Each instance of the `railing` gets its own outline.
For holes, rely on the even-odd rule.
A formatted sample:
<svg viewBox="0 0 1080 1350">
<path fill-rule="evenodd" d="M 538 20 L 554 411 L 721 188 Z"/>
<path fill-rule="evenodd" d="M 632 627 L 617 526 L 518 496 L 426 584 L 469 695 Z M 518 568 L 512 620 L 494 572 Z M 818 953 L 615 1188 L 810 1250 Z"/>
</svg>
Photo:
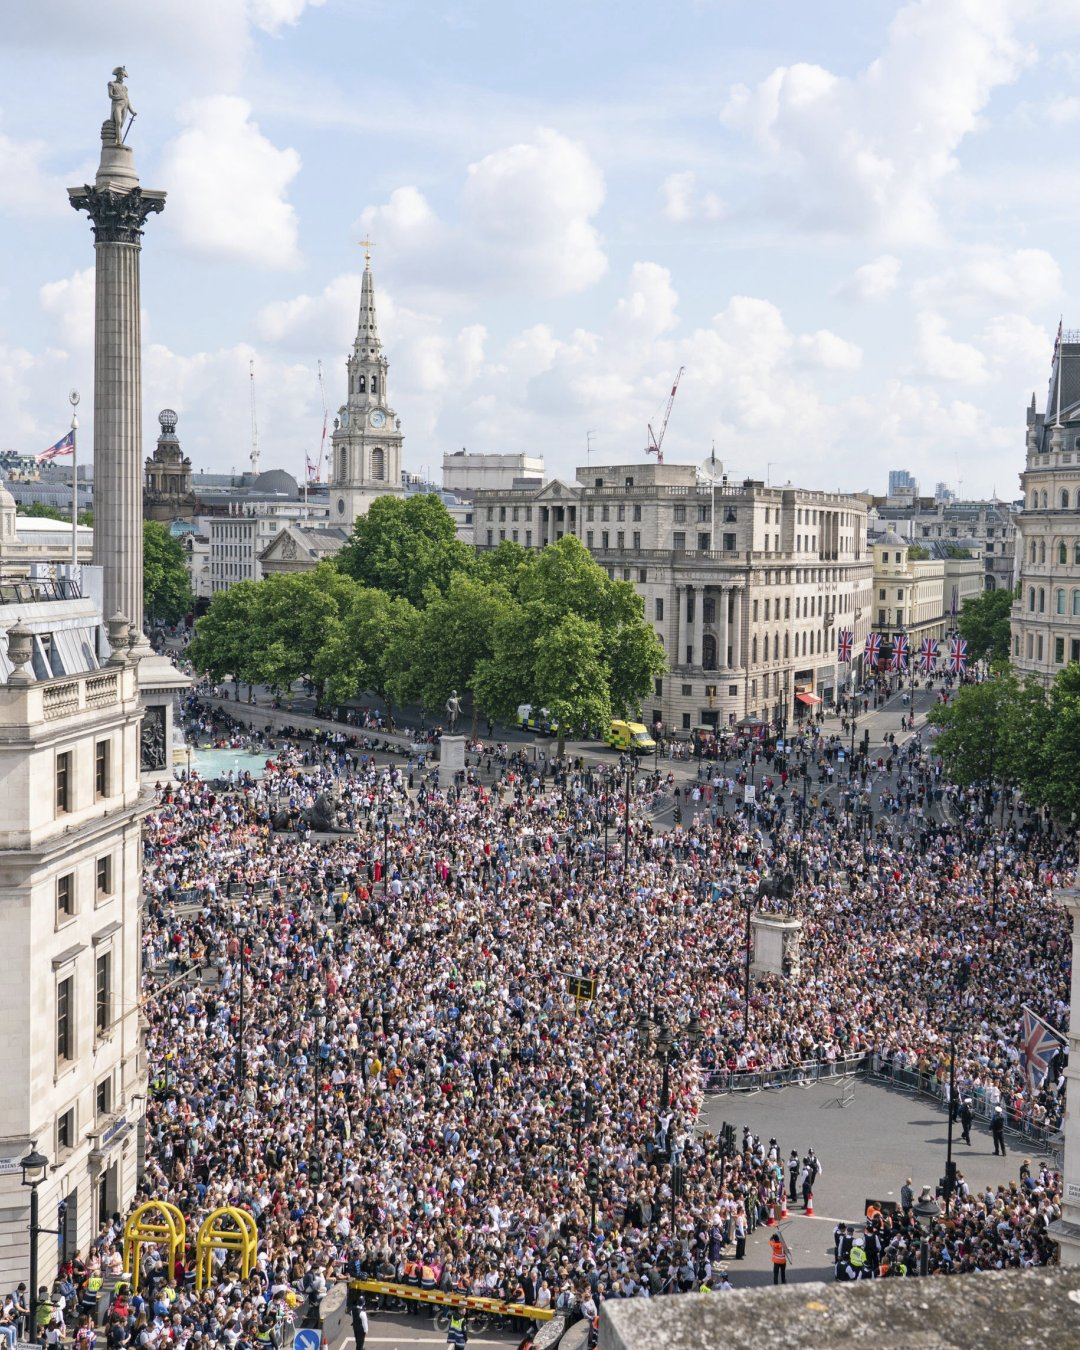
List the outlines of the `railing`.
<svg viewBox="0 0 1080 1350">
<path fill-rule="evenodd" d="M 80 705 L 78 681 L 48 685 L 43 689 L 43 714 L 46 720 L 62 717 L 78 711 Z"/>
<path fill-rule="evenodd" d="M 104 674 L 86 679 L 86 690 L 85 701 L 87 707 L 99 707 L 108 706 L 116 702 L 119 696 L 119 682 L 117 673 Z"/>
<path fill-rule="evenodd" d="M 73 579 L 20 579 L 18 580 L 0 580 L 0 604 L 17 604 L 47 601 L 82 599 L 79 582 Z"/>
<path fill-rule="evenodd" d="M 869 1071 L 870 1055 L 862 1055 L 830 1061 L 804 1061 L 797 1064 L 773 1069 L 765 1068 L 747 1071 L 730 1071 L 725 1068 L 709 1070 L 703 1073 L 703 1090 L 714 1094 L 737 1093 L 752 1093 L 791 1086 L 807 1087 L 817 1082 L 845 1077 Z"/>
</svg>

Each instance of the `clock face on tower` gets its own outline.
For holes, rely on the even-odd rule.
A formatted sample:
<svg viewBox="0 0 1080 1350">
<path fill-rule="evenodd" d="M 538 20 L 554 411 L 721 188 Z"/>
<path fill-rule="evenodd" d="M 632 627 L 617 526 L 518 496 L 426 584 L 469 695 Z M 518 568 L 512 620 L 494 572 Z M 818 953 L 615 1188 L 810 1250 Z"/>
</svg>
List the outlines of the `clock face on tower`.
<svg viewBox="0 0 1080 1350">
<path fill-rule="evenodd" d="M 374 428 L 381 428 L 385 423 L 386 419 L 384 411 L 376 409 L 371 412 L 369 416 L 369 423 Z"/>
</svg>

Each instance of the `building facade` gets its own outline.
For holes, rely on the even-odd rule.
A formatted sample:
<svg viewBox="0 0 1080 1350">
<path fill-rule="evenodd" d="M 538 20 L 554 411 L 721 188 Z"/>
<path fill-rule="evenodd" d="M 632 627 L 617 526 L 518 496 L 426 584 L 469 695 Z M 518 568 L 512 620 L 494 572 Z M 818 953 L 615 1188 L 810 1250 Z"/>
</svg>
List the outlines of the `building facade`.
<svg viewBox="0 0 1080 1350">
<path fill-rule="evenodd" d="M 1080 661 L 1080 332 L 1065 332 L 1055 361 L 1046 413 L 1037 413 L 1034 395 L 1027 414 L 1026 463 L 1020 478 L 1024 503 L 1016 519 L 1017 596 L 1012 613 L 1013 662 L 1020 674 L 1035 673 L 1049 682 L 1068 662 Z"/>
<path fill-rule="evenodd" d="M 891 505 L 881 499 L 870 499 L 870 528 L 892 529 L 910 541 L 929 548 L 935 545 L 977 548 L 983 564 L 985 590 L 1011 589 L 1014 583 L 1016 516 L 1015 504 L 998 499 L 980 500 L 932 499 L 923 497 L 906 506 Z"/>
<path fill-rule="evenodd" d="M 401 465 L 403 437 L 400 420 L 388 402 L 387 365 L 379 334 L 369 253 L 365 261 L 358 327 L 352 353 L 347 359 L 347 398 L 335 418 L 331 444 L 330 523 L 350 531 L 356 518 L 365 513 L 376 496 L 403 492 Z"/>
<path fill-rule="evenodd" d="M 27 1276 L 29 1191 L 22 1186 L 18 1163 L 34 1144 L 52 1165 L 38 1189 L 42 1227 L 60 1230 L 41 1237 L 38 1254 L 39 1281 L 50 1285 L 60 1257 L 86 1250 L 103 1219 L 125 1209 L 134 1195 L 147 1082 L 139 1021 L 140 973 L 141 819 L 147 804 L 141 795 L 139 669 L 130 652 L 126 623 L 110 625 L 111 653 L 101 634 L 99 610 L 69 582 L 0 582 L 0 778 L 6 803 L 0 827 L 0 942 L 8 964 L 0 989 L 0 1030 L 5 1089 L 0 1095 L 0 1280 L 8 1289 Z"/>
<path fill-rule="evenodd" d="M 545 469 L 543 457 L 516 453 L 473 453 L 463 450 L 444 454 L 442 464 L 442 485 L 444 490 L 465 496 L 483 490 L 511 490 L 517 487 L 538 487 L 543 484 Z"/>
<path fill-rule="evenodd" d="M 177 414 L 172 409 L 162 409 L 158 418 L 161 430 L 152 456 L 145 461 L 143 491 L 143 510 L 145 518 L 162 522 L 170 522 L 179 518 L 190 519 L 195 507 L 191 459 L 183 454 L 176 432 Z"/>
<path fill-rule="evenodd" d="M 819 700 L 832 704 L 858 675 L 863 640 L 870 627 L 872 561 L 866 545 L 866 511 L 861 501 L 844 495 L 770 486 L 756 480 L 703 482 L 694 466 L 651 463 L 579 469 L 576 482 L 552 481 L 541 488 L 478 493 L 473 504 L 476 548 L 494 548 L 505 538 L 534 549 L 575 534 L 612 578 L 633 582 L 668 656 L 669 669 L 641 710 L 649 724 L 659 721 L 676 734 L 701 726 L 726 727 L 750 716 L 785 723 Z M 853 631 L 855 663 L 837 665 L 837 636 L 842 628 Z"/>
</svg>

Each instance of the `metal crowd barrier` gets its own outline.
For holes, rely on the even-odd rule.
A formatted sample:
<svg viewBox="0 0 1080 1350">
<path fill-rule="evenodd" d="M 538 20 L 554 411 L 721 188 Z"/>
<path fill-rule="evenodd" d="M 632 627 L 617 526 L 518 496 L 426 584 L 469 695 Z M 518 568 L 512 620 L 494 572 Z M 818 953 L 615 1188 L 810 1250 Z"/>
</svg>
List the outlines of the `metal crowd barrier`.
<svg viewBox="0 0 1080 1350">
<path fill-rule="evenodd" d="M 761 1069 L 751 1071 L 705 1070 L 703 1074 L 703 1090 L 708 1094 L 753 1093 L 792 1086 L 808 1087 L 818 1082 L 852 1076 L 868 1067 L 869 1056 L 864 1055 L 832 1061 L 804 1061 L 783 1068 Z"/>
<path fill-rule="evenodd" d="M 404 1300 L 485 1312 L 494 1315 L 502 1315 L 529 1319 L 539 1322 L 550 1320 L 556 1314 L 554 1309 L 506 1302 L 501 1300 L 477 1296 L 448 1293 L 441 1290 L 427 1290 L 415 1286 L 370 1279 L 350 1279 L 348 1286 L 351 1295 L 362 1292 L 398 1298 Z"/>
</svg>

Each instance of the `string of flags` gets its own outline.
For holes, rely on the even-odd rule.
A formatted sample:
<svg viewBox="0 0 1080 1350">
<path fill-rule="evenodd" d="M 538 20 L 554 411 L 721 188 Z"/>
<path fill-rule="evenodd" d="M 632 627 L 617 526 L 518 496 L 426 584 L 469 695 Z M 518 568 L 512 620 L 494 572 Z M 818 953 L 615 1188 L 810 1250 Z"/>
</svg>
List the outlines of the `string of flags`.
<svg viewBox="0 0 1080 1350">
<path fill-rule="evenodd" d="M 876 669 L 884 653 L 889 668 L 899 673 L 907 673 L 912 655 L 908 635 L 904 633 L 886 634 L 871 631 L 865 639 L 863 654 L 869 664 Z M 942 665 L 958 676 L 966 672 L 968 661 L 968 642 L 962 638 L 955 638 L 948 646 L 948 651 L 943 656 L 941 643 L 932 638 L 924 638 L 918 650 L 917 666 L 924 674 L 932 674 Z M 854 635 L 851 630 L 843 629 L 838 631 L 837 654 L 840 663 L 850 663 L 853 658 Z"/>
</svg>

